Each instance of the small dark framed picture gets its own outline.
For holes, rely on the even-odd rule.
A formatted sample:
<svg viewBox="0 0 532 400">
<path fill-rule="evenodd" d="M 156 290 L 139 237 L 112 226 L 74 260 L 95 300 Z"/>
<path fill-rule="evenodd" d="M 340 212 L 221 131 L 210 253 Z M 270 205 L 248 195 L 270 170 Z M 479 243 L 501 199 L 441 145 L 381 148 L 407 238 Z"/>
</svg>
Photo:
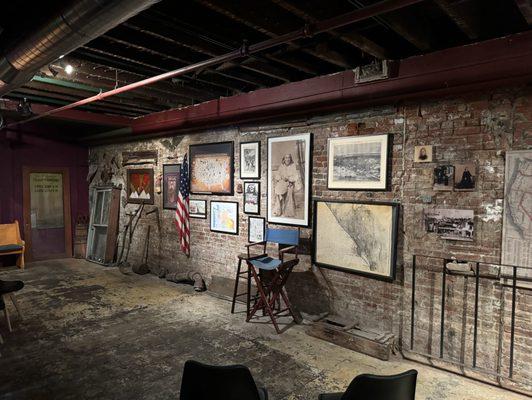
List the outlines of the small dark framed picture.
<svg viewBox="0 0 532 400">
<path fill-rule="evenodd" d="M 226 233 L 236 235 L 239 233 L 239 219 L 238 202 L 222 201 L 210 201 L 210 230 L 214 232 Z"/>
<path fill-rule="evenodd" d="M 441 165 L 434 168 L 434 179 L 433 190 L 442 191 L 452 191 L 454 184 L 455 170 L 454 166 L 450 165 Z"/>
<path fill-rule="evenodd" d="M 259 179 L 261 170 L 260 159 L 260 141 L 254 142 L 244 142 L 240 143 L 240 179 Z"/>
<path fill-rule="evenodd" d="M 244 213 L 249 214 L 256 214 L 256 215 L 260 214 L 260 182 L 244 182 Z"/>
<path fill-rule="evenodd" d="M 191 218 L 193 218 L 206 219 L 207 215 L 206 206 L 206 200 L 200 200 L 190 199 L 189 202 L 189 214 Z"/>
<path fill-rule="evenodd" d="M 154 204 L 154 174 L 153 169 L 127 169 L 127 202 L 137 204 Z"/>
<path fill-rule="evenodd" d="M 261 217 L 253 217 L 249 216 L 248 219 L 248 241 L 251 243 L 256 243 L 261 242 L 265 240 L 265 218 Z"/>
<path fill-rule="evenodd" d="M 457 191 L 473 191 L 476 189 L 477 175 L 477 169 L 475 163 L 466 163 L 462 164 L 455 164 L 455 178 L 454 189 Z"/>
<path fill-rule="evenodd" d="M 167 164 L 163 166 L 163 209 L 176 209 L 177 205 L 177 201 L 180 182 L 180 170 L 181 164 Z"/>
</svg>

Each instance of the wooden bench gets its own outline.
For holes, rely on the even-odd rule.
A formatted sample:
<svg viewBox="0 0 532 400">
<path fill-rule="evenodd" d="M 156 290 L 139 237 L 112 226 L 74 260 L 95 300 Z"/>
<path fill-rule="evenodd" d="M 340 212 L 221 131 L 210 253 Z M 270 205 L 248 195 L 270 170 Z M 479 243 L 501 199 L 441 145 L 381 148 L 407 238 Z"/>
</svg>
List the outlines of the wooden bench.
<svg viewBox="0 0 532 400">
<path fill-rule="evenodd" d="M 17 265 L 19 268 L 24 269 L 24 262 L 25 242 L 21 238 L 19 226 L 17 219 L 13 223 L 9 224 L 0 224 L 0 256 L 14 254 L 18 254 Z"/>
</svg>

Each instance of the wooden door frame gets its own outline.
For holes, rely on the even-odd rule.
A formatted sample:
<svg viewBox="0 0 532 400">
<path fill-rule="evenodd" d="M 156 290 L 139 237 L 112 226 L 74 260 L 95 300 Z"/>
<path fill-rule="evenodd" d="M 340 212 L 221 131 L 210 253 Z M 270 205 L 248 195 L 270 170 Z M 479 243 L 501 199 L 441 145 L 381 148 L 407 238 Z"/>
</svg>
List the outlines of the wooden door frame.
<svg viewBox="0 0 532 400">
<path fill-rule="evenodd" d="M 65 253 L 61 253 L 50 255 L 46 257 L 37 257 L 37 259 L 43 259 L 59 257 L 72 258 L 72 233 L 71 214 L 70 191 L 70 176 L 68 167 L 45 167 L 23 166 L 23 207 L 24 229 L 24 237 L 26 249 L 26 259 L 30 261 L 34 260 L 31 249 L 32 242 L 31 237 L 31 212 L 30 183 L 29 178 L 31 173 L 61 173 L 63 177 L 62 183 L 63 185 L 63 207 L 64 219 L 65 241 Z"/>
</svg>

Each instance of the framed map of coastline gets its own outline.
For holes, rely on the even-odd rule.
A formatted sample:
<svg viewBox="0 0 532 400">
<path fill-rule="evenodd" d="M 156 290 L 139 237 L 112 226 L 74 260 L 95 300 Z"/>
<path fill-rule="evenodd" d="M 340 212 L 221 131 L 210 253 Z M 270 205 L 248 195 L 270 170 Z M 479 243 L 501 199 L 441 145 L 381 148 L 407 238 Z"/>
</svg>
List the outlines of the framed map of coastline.
<svg viewBox="0 0 532 400">
<path fill-rule="evenodd" d="M 390 202 L 348 202 L 321 200 L 314 201 L 313 248 L 312 263 L 319 266 L 367 276 L 378 279 L 392 281 L 395 277 L 397 236 L 399 209 L 399 204 Z"/>
</svg>

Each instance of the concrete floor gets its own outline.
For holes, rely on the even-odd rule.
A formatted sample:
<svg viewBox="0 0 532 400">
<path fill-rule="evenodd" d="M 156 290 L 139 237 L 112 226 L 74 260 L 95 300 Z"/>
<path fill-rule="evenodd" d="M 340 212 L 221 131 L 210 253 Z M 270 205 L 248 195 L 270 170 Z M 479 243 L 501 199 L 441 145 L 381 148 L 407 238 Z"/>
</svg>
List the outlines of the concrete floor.
<svg viewBox="0 0 532 400">
<path fill-rule="evenodd" d="M 418 364 L 401 360 L 385 362 L 347 350 L 306 335 L 304 326 L 293 326 L 281 335 L 276 335 L 270 325 L 259 323 L 245 323 L 243 314 L 230 315 L 230 303 L 204 294 L 194 293 L 190 287 L 166 282 L 154 276 L 123 275 L 116 268 L 107 268 L 81 260 L 48 261 L 29 264 L 25 272 L 6 267 L 0 271 L 0 279 L 23 279 L 27 285 L 18 296 L 25 318 L 22 322 L 14 315 L 14 333 L 8 334 L 4 320 L 0 317 L 0 330 L 5 342 L 0 348 L 0 399 L 178 399 L 183 364 L 188 358 L 214 364 L 242 363 L 249 367 L 258 384 L 267 387 L 273 399 L 316 399 L 319 392 L 343 390 L 354 376 L 360 373 L 392 374 L 412 368 L 419 370 L 417 400 L 465 399 L 470 400 L 517 400 L 525 397 Z"/>
</svg>

